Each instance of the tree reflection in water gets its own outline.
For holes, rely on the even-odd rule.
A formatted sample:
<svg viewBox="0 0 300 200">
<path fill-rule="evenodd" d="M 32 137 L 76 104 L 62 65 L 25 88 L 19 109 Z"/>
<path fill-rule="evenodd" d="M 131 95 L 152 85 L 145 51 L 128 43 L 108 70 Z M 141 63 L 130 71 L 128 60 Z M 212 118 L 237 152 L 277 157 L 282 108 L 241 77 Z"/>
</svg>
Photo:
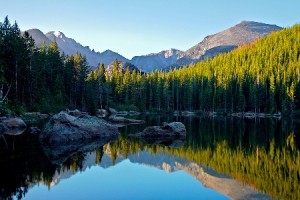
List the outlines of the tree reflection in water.
<svg viewBox="0 0 300 200">
<path fill-rule="evenodd" d="M 291 121 L 278 121 L 270 119 L 252 120 L 244 120 L 233 118 L 217 118 L 213 119 L 195 118 L 175 118 L 171 116 L 156 117 L 146 116 L 147 125 L 154 125 L 160 124 L 164 121 L 168 121 L 177 120 L 181 121 L 186 125 L 188 134 L 187 141 L 183 147 L 174 149 L 164 146 L 153 146 L 144 144 L 138 140 L 127 137 L 126 134 L 134 133 L 142 130 L 146 125 L 132 126 L 128 126 L 121 129 L 123 135 L 116 141 L 99 148 L 95 152 L 95 164 L 101 164 L 104 153 L 110 156 L 111 164 L 115 164 L 117 159 L 121 157 L 125 158 L 140 151 L 146 151 L 152 154 L 165 154 L 172 155 L 198 163 L 200 165 L 208 166 L 221 173 L 229 175 L 236 179 L 270 195 L 275 198 L 286 199 L 297 199 L 300 195 L 300 166 L 299 143 L 299 124 Z M 20 199 L 25 196 L 28 190 L 35 185 L 41 183 L 51 187 L 54 182 L 54 175 L 63 171 L 70 170 L 73 174 L 84 169 L 83 163 L 87 154 L 84 152 L 73 155 L 61 165 L 53 165 L 44 154 L 38 142 L 37 137 L 28 134 L 24 134 L 15 140 L 15 147 L 13 151 L 11 145 L 14 139 L 7 136 L 8 150 L 4 141 L 0 140 L 0 161 L 1 167 L 0 178 L 0 196 L 4 199 L 10 199 L 14 196 Z"/>
</svg>

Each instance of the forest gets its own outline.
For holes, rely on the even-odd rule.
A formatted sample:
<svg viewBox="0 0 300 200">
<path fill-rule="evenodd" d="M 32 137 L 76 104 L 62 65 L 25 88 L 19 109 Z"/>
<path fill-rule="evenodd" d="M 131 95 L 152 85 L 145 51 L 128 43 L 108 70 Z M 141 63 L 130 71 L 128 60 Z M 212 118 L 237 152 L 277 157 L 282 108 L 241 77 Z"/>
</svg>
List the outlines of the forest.
<svg viewBox="0 0 300 200">
<path fill-rule="evenodd" d="M 171 68 L 167 71 L 154 71 L 150 73 L 142 73 L 136 70 L 132 71 L 128 69 L 124 72 L 118 69 L 118 61 L 114 61 L 114 67 L 111 73 L 107 73 L 104 65 L 100 63 L 96 69 L 92 71 L 84 55 L 78 54 L 70 56 L 60 52 L 55 41 L 48 46 L 44 45 L 40 48 L 36 47 L 32 38 L 27 32 L 21 32 L 16 22 L 12 25 L 7 16 L 0 25 L 0 114 L 21 114 L 27 111 L 37 111 L 51 113 L 67 108 L 72 109 L 77 108 L 93 114 L 100 108 L 114 107 L 123 110 L 132 110 L 162 112 L 185 111 L 233 113 L 238 112 L 273 113 L 281 113 L 286 115 L 297 114 L 300 108 L 300 25 L 296 25 L 271 34 L 254 42 L 239 47 L 231 52 L 220 55 L 214 58 L 199 62 L 194 65 L 178 68 Z"/>
</svg>

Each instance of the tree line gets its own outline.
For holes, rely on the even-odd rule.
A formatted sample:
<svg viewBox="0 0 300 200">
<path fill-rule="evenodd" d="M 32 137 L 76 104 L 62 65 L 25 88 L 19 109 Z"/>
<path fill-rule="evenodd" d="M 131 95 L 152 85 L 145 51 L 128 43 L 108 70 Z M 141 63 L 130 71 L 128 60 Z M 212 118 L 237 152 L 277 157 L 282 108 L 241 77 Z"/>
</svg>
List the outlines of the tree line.
<svg viewBox="0 0 300 200">
<path fill-rule="evenodd" d="M 55 41 L 47 46 L 45 44 L 40 48 L 36 47 L 32 38 L 27 32 L 21 33 L 17 23 L 11 24 L 7 16 L 2 24 L 0 22 L 0 68 L 1 104 L 0 110 L 1 114 L 12 112 L 21 113 L 26 110 L 31 111 L 53 112 L 69 107 L 84 108 L 89 100 L 86 89 L 86 80 L 89 74 L 88 65 L 85 56 L 78 53 L 73 56 L 68 56 L 61 54 Z"/>
<path fill-rule="evenodd" d="M 92 80 L 98 80 L 98 87 L 105 85 L 109 88 L 110 93 L 99 93 L 101 97 L 104 94 L 108 95 L 111 101 L 105 101 L 115 105 L 127 105 L 131 104 L 141 111 L 151 110 L 158 111 L 167 111 L 182 110 L 233 113 L 235 112 L 276 113 L 280 112 L 286 114 L 297 113 L 300 107 L 300 25 L 294 25 L 293 27 L 284 29 L 280 31 L 272 33 L 266 37 L 257 40 L 249 44 L 241 46 L 229 53 L 220 55 L 214 58 L 199 62 L 197 64 L 167 71 L 154 71 L 148 74 L 143 74 L 137 71 L 121 73 L 117 67 L 113 69 L 112 75 L 102 80 L 104 74 L 99 73 L 102 69 L 96 69 L 93 73 Z M 100 105 L 104 102 L 104 98 L 98 98 Z"/>
<path fill-rule="evenodd" d="M 241 46 L 229 53 L 220 55 L 212 59 L 201 61 L 194 65 L 178 68 L 171 68 L 167 71 L 154 71 L 150 73 L 142 73 L 136 70 L 130 71 L 129 68 L 124 72 L 119 69 L 117 60 L 111 72 L 107 71 L 102 63 L 92 72 L 84 55 L 78 53 L 72 57 L 60 52 L 55 41 L 48 46 L 44 45 L 40 48 L 36 47 L 32 38 L 26 31 L 22 34 L 16 22 L 12 26 L 7 17 L 0 24 L 0 93 L 1 105 L 0 110 L 2 114 L 11 110 L 19 112 L 23 110 L 49 112 L 54 112 L 66 108 L 77 108 L 94 113 L 99 108 L 116 107 L 120 109 L 150 111 L 171 112 L 175 110 L 182 110 L 231 113 L 238 112 L 275 113 L 280 112 L 286 114 L 297 113 L 300 106 L 300 24 L 271 34 L 246 45 Z"/>
</svg>

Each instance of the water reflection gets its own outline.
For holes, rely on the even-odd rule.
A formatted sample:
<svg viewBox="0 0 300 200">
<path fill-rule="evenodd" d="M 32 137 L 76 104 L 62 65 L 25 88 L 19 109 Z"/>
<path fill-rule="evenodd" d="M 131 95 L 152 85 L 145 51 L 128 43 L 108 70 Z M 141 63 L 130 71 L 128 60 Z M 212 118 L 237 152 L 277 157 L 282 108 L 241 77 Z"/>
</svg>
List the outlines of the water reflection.
<svg viewBox="0 0 300 200">
<path fill-rule="evenodd" d="M 49 188 L 54 186 L 58 187 L 61 179 L 67 179 L 75 174 L 92 166 L 100 166 L 105 169 L 123 162 L 127 159 L 132 163 L 138 163 L 171 172 L 182 170 L 193 176 L 204 185 L 234 199 L 266 198 L 270 195 L 275 198 L 286 199 L 297 199 L 300 194 L 300 173 L 299 134 L 298 123 L 289 121 L 263 120 L 246 120 L 227 118 L 206 119 L 202 118 L 175 118 L 171 116 L 146 116 L 147 124 L 123 127 L 121 131 L 124 135 L 120 137 L 115 142 L 99 147 L 92 152 L 80 152 L 70 157 L 61 165 L 53 165 L 44 154 L 35 136 L 25 134 L 19 138 L 6 137 L 9 148 L 7 149 L 5 143 L 0 140 L 0 162 L 1 166 L 0 195 L 3 199 L 14 197 L 20 198 L 25 196 L 28 191 L 37 184 L 46 184 Z M 187 141 L 182 148 L 173 149 L 165 146 L 156 146 L 143 144 L 138 140 L 129 138 L 125 135 L 143 130 L 146 125 L 157 125 L 165 121 L 173 121 L 180 120 L 186 125 L 188 134 Z M 261 192 L 268 194 L 264 196 Z"/>
</svg>

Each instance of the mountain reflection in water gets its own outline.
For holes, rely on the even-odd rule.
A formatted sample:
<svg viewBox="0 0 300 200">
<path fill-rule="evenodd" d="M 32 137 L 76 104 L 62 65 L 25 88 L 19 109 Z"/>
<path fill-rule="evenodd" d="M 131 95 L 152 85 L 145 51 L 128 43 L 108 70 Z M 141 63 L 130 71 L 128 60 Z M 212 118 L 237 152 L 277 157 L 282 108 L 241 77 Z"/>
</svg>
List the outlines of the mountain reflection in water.
<svg viewBox="0 0 300 200">
<path fill-rule="evenodd" d="M 123 134 L 117 141 L 105 145 L 91 152 L 83 152 L 72 156 L 60 165 L 53 165 L 44 154 L 35 137 L 26 134 L 17 138 L 8 137 L 9 150 L 0 139 L 1 156 L 0 161 L 1 166 L 0 195 L 4 199 L 13 197 L 18 198 L 26 197 L 27 192 L 39 184 L 44 184 L 50 188 L 60 187 L 60 181 L 75 176 L 80 172 L 84 172 L 93 166 L 108 169 L 112 166 L 120 166 L 126 161 L 155 169 L 165 170 L 170 173 L 183 171 L 197 179 L 203 186 L 210 188 L 230 198 L 237 199 L 267 199 L 271 197 L 283 199 L 297 199 L 300 195 L 299 135 L 298 123 L 287 121 L 278 121 L 270 119 L 252 120 L 245 120 L 230 118 L 205 119 L 201 118 L 176 118 L 186 124 L 188 136 L 185 145 L 181 148 L 171 148 L 163 146 L 153 146 L 144 144 L 138 140 L 129 138 L 125 135 L 142 130 L 147 125 L 129 126 L 120 129 Z M 164 121 L 172 121 L 174 117 L 166 116 L 161 118 L 148 116 L 146 120 L 148 125 L 157 125 Z M 14 143 L 14 149 L 11 148 Z"/>
</svg>

